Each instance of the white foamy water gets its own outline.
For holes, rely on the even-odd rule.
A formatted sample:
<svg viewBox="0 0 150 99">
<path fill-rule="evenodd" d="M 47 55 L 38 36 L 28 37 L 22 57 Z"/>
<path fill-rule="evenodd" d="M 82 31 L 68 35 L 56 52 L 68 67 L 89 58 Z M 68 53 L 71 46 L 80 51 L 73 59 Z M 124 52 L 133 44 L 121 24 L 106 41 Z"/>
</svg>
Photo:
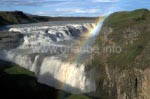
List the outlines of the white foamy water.
<svg viewBox="0 0 150 99">
<path fill-rule="evenodd" d="M 11 31 L 16 31 L 21 33 L 24 35 L 23 39 L 19 40 L 23 43 L 14 49 L 4 51 L 6 57 L 0 56 L 4 59 L 15 63 L 35 73 L 37 77 L 39 82 L 56 88 L 59 89 L 65 90 L 74 93 L 86 93 L 91 92 L 96 90 L 96 88 L 94 78 L 94 68 L 93 70 L 85 71 L 85 67 L 84 63 L 85 59 L 84 58 L 82 63 L 72 63 L 69 61 L 70 59 L 71 52 L 65 54 L 59 51 L 61 47 L 66 47 L 77 43 L 78 41 L 77 39 L 81 37 L 88 29 L 93 27 L 93 24 L 89 23 L 85 23 L 87 24 L 65 24 L 58 26 L 54 25 L 48 26 L 37 26 L 35 25 L 23 27 L 13 27 L 8 30 Z M 57 46 L 58 50 L 54 53 L 49 53 L 48 50 L 43 50 L 48 46 Z M 56 49 L 49 48 L 50 52 L 51 51 Z"/>
</svg>

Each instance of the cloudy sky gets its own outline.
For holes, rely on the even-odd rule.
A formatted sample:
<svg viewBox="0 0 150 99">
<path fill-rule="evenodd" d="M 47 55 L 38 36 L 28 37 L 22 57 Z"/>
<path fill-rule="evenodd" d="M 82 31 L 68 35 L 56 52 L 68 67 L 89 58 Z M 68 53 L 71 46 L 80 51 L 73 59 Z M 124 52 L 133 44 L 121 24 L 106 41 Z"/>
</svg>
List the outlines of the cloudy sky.
<svg viewBox="0 0 150 99">
<path fill-rule="evenodd" d="M 27 13 L 40 15 L 51 16 L 98 16 L 107 15 L 113 12 L 125 10 L 128 11 L 141 8 L 146 8 L 150 9 L 150 0 L 0 0 L 0 10 L 3 11 L 11 11 L 18 10 L 23 11 Z"/>
</svg>

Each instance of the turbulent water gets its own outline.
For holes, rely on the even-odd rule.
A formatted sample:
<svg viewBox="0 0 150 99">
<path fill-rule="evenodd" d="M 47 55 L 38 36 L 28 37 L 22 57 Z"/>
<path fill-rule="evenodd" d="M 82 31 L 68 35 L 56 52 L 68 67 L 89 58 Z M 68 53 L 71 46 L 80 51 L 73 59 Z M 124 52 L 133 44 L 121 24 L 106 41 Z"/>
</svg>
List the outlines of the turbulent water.
<svg viewBox="0 0 150 99">
<path fill-rule="evenodd" d="M 86 33 L 89 29 L 94 27 L 94 24 L 90 22 L 72 22 L 71 24 L 67 22 L 65 23 L 58 24 L 57 22 L 52 22 L 52 23 L 30 24 L 25 25 L 21 25 L 9 26 L 9 31 L 12 32 L 19 32 L 25 36 L 20 40 L 20 45 L 14 49 L 6 50 L 1 51 L 1 58 L 10 61 L 14 62 L 27 69 L 34 72 L 35 73 L 37 77 L 39 82 L 43 83 L 56 88 L 59 89 L 65 90 L 74 93 L 86 93 L 91 92 L 96 90 L 95 83 L 94 78 L 93 80 L 94 69 L 87 72 L 85 69 L 85 65 L 84 63 L 88 60 L 86 60 L 89 54 L 83 52 L 81 56 L 76 60 L 71 58 L 76 56 L 73 56 L 79 52 L 74 48 L 80 43 L 80 39 L 85 36 L 86 36 Z"/>
</svg>

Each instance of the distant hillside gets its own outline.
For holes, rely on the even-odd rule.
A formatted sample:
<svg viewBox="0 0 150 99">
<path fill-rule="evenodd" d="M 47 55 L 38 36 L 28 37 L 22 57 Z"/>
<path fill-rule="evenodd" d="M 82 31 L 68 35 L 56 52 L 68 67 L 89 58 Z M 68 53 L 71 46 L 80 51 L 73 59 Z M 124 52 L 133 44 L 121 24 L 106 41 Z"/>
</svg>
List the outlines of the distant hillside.
<svg viewBox="0 0 150 99">
<path fill-rule="evenodd" d="M 101 99 L 150 99 L 150 93 L 149 95 L 150 89 L 149 83 L 150 81 L 150 11 L 146 9 L 139 9 L 129 12 L 117 12 L 112 14 L 105 20 L 101 31 L 97 37 L 95 44 L 100 49 L 99 53 L 95 53 L 93 54 L 91 63 L 89 63 L 89 68 L 93 68 L 93 66 L 95 67 L 97 71 L 96 75 L 97 85 L 97 91 L 95 94 Z"/>
<path fill-rule="evenodd" d="M 37 20 L 36 20 L 31 17 L 30 17 L 22 12 L 18 11 L 14 11 L 16 12 L 0 12 L 0 18 L 1 22 L 0 20 L 0 25 L 4 25 L 17 24 L 24 23 L 37 22 Z"/>
<path fill-rule="evenodd" d="M 37 22 L 41 22 L 54 21 L 59 21 L 74 20 L 94 20 L 97 18 L 91 17 L 54 17 L 42 16 L 32 15 L 26 14 L 20 11 L 1 11 L 0 14 L 0 26 L 6 25 L 19 24 L 33 23 Z"/>
</svg>

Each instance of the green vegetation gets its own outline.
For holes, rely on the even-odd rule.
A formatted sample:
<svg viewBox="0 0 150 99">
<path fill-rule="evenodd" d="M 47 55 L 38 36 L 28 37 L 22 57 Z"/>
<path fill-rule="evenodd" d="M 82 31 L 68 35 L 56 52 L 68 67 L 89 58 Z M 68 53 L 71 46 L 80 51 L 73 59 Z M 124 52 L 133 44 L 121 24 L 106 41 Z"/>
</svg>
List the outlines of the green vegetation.
<svg viewBox="0 0 150 99">
<path fill-rule="evenodd" d="M 130 25 L 136 21 L 137 23 L 137 21 L 146 20 L 147 16 L 148 18 L 149 10 L 145 9 L 138 9 L 140 10 L 136 10 L 131 12 L 118 12 L 114 13 L 108 17 L 106 21 L 105 22 L 105 26 L 107 24 L 109 26 L 116 28 L 122 26 L 120 27 L 124 26 L 128 26 L 130 23 Z"/>
<path fill-rule="evenodd" d="M 21 67 L 17 66 L 13 66 L 10 68 L 8 68 L 3 71 L 11 75 L 26 75 L 31 77 L 35 77 L 33 72 L 31 72 Z"/>
<path fill-rule="evenodd" d="M 144 55 L 143 53 L 147 53 L 147 55 L 149 55 L 149 51 L 144 49 L 149 49 L 148 43 L 149 45 L 150 41 L 150 11 L 146 9 L 141 9 L 130 12 L 120 12 L 114 13 L 111 15 L 105 20 L 103 28 L 108 28 L 108 27 L 112 29 L 112 32 L 107 35 L 109 38 L 106 40 L 103 39 L 103 36 L 106 31 L 102 29 L 102 30 L 99 37 L 98 35 L 96 42 L 94 43 L 99 46 L 99 48 L 110 46 L 120 46 L 122 50 L 120 54 L 113 52 L 115 53 L 103 53 L 103 52 L 99 55 L 95 55 L 96 59 L 94 59 L 93 58 L 92 63 L 101 64 L 100 67 L 103 66 L 108 63 L 109 67 L 116 68 L 123 70 L 126 68 L 133 67 L 146 68 L 147 66 L 148 65 L 143 65 L 141 64 L 145 62 L 144 61 L 142 62 Z M 135 64 L 137 62 L 137 58 L 139 63 L 140 60 L 141 67 L 140 67 L 136 65 Z M 108 42 L 112 41 L 112 45 L 109 45 Z M 102 57 L 101 60 L 98 60 L 97 57 Z M 147 60 L 147 58 L 144 59 Z"/>
</svg>

